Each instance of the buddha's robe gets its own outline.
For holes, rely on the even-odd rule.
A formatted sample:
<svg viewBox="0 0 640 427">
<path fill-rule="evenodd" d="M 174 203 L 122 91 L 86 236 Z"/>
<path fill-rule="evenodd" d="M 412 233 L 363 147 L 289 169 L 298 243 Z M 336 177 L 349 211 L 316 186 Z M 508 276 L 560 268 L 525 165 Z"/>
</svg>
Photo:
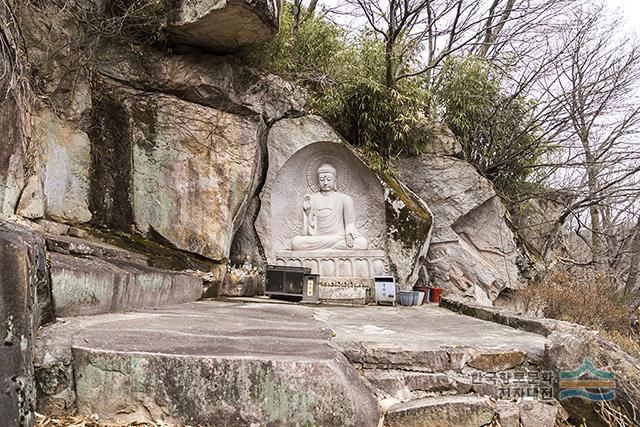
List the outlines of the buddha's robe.
<svg viewBox="0 0 640 427">
<path fill-rule="evenodd" d="M 350 250 L 367 249 L 368 244 L 367 239 L 358 232 L 355 225 L 355 212 L 353 200 L 348 195 L 335 191 L 313 193 L 310 197 L 311 207 L 307 213 L 303 213 L 303 235 L 294 237 L 291 241 L 293 251 L 310 251 L 328 249 Z M 351 233 L 353 237 L 353 246 L 349 247 L 346 242 L 346 233 Z"/>
</svg>

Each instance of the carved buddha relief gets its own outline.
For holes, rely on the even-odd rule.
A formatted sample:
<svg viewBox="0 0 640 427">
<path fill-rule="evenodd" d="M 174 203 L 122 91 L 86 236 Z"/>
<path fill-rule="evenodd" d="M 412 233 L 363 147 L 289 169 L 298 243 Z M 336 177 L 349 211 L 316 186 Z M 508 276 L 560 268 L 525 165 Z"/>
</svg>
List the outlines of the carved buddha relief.
<svg viewBox="0 0 640 427">
<path fill-rule="evenodd" d="M 325 163 L 319 166 L 314 177 L 307 176 L 309 187 L 313 192 L 304 196 L 302 203 L 302 211 L 303 224 L 301 234 L 291 239 L 291 249 L 295 251 L 340 250 L 365 250 L 368 246 L 368 241 L 356 228 L 356 214 L 353 199 L 339 190 L 337 169 L 331 163 Z M 345 187 L 349 175 L 343 181 Z"/>
</svg>

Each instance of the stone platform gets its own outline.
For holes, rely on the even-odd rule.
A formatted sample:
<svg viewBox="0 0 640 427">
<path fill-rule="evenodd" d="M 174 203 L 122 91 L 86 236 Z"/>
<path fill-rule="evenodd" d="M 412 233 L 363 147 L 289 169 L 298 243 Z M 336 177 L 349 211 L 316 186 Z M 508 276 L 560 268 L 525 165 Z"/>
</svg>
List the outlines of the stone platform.
<svg viewBox="0 0 640 427">
<path fill-rule="evenodd" d="M 320 274 L 323 280 L 349 280 L 368 279 L 373 277 L 387 274 L 388 269 L 385 252 L 380 250 L 342 251 L 334 250 L 330 252 L 320 251 L 275 251 L 275 264 L 284 266 L 307 267 L 315 274 Z"/>
<path fill-rule="evenodd" d="M 383 413 L 387 413 L 389 425 L 405 425 L 404 421 L 420 414 L 424 407 L 445 408 L 443 421 L 455 406 L 455 418 L 437 425 L 466 425 L 491 415 L 496 405 L 476 399 L 469 375 L 481 369 L 506 369 L 537 362 L 544 350 L 544 337 L 454 313 L 434 306 L 406 307 L 388 307 L 304 306 L 292 304 L 205 301 L 137 312 L 67 318 L 40 331 L 36 376 L 42 395 L 39 400 L 39 412 L 47 414 L 62 408 L 69 410 L 76 406 L 81 414 L 96 414 L 103 420 L 132 422 L 164 420 L 171 423 L 190 423 L 210 425 L 342 425 L 377 426 Z M 461 397 L 447 399 L 452 393 Z"/>
</svg>

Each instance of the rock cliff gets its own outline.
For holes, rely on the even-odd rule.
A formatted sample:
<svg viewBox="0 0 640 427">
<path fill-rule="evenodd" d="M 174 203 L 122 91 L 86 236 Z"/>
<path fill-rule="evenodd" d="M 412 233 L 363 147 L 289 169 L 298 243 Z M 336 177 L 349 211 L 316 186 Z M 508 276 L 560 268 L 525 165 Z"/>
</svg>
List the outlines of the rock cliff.
<svg viewBox="0 0 640 427">
<path fill-rule="evenodd" d="M 279 78 L 247 67 L 237 55 L 227 54 L 245 45 L 270 38 L 278 28 L 280 2 L 202 1 L 163 6 L 145 18 L 145 40 L 126 40 L 127 19 L 143 19 L 128 9 L 129 16 L 118 16 L 119 11 L 93 2 L 63 11 L 52 4 L 17 3 L 16 24 L 26 42 L 14 60 L 39 78 L 30 79 L 30 97 L 8 97 L 2 115 L 9 141 L 0 150 L 0 200 L 5 217 L 14 215 L 35 221 L 50 221 L 112 233 L 124 233 L 208 261 L 217 272 L 230 261 L 241 262 L 247 256 L 260 266 L 270 245 L 259 233 L 270 226 L 259 214 L 262 205 L 269 204 L 269 174 L 281 152 L 291 152 L 304 141 L 345 141 L 320 118 L 307 116 L 304 91 Z M 439 125 L 425 155 L 399 160 L 395 166 L 398 176 L 378 176 L 391 203 L 386 211 L 390 227 L 386 236 L 390 267 L 404 288 L 431 283 L 490 305 L 504 288 L 515 287 L 518 282 L 515 241 L 505 221 L 505 211 L 490 184 L 467 163 L 457 157 L 459 146 L 448 130 Z M 102 23 L 106 29 L 119 18 L 123 33 L 93 32 L 82 19 L 93 13 L 91 24 Z M 29 15 L 46 16 L 51 19 L 28 19 Z"/>
</svg>

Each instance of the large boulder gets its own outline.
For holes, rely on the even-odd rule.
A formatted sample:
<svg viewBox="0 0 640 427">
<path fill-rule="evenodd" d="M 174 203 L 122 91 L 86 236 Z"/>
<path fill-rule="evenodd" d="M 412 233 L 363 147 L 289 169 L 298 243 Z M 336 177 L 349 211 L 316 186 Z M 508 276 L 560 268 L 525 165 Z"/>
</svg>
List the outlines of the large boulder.
<svg viewBox="0 0 640 427">
<path fill-rule="evenodd" d="M 268 121 L 303 112 L 305 103 L 305 94 L 301 89 L 277 76 L 260 72 L 235 61 L 229 56 L 221 56 L 202 54 L 171 55 L 140 47 L 134 49 L 126 46 L 111 46 L 102 48 L 101 55 L 102 60 L 98 65 L 100 73 L 109 78 L 124 82 L 141 90 L 156 91 L 174 95 L 183 100 L 238 114 L 260 114 Z"/>
<path fill-rule="evenodd" d="M 238 115 L 184 101 L 165 94 L 141 92 L 120 87 L 105 87 L 95 100 L 94 130 L 90 133 L 93 159 L 93 171 L 91 189 L 95 221 L 103 225 L 134 230 L 163 239 L 177 248 L 216 260 L 228 259 L 232 236 L 239 225 L 249 200 L 249 191 L 252 187 L 259 157 L 259 138 L 261 123 L 259 116 Z"/>
<path fill-rule="evenodd" d="M 568 412 L 572 420 L 582 422 L 586 420 L 586 425 L 602 425 L 606 422 L 599 415 L 603 409 L 615 410 L 633 419 L 635 412 L 640 405 L 640 390 L 638 386 L 640 382 L 640 361 L 609 341 L 601 337 L 598 333 L 579 326 L 575 325 L 570 329 L 555 332 L 548 336 L 544 356 L 545 367 L 553 372 L 555 378 L 557 382 L 562 371 L 574 371 L 584 367 L 589 367 L 588 363 L 598 370 L 613 373 L 615 380 L 614 401 L 597 402 L 577 397 L 569 397 L 561 400 L 562 405 Z M 600 391 L 604 394 L 611 390 L 606 388 Z M 593 374 L 590 368 L 586 371 Z M 606 379 L 600 376 L 595 379 Z M 556 391 L 560 384 L 556 383 Z"/>
<path fill-rule="evenodd" d="M 218 51 L 234 50 L 241 46 L 269 40 L 278 32 L 282 4 L 280 0 L 202 0 L 200 1 L 191 1 L 171 2 L 176 5 L 169 13 L 169 17 L 167 29 L 173 36 L 174 40 L 180 43 L 197 46 Z"/>
<path fill-rule="evenodd" d="M 447 294 L 466 294 L 477 301 L 490 305 L 504 288 L 516 288 L 518 284 L 517 251 L 513 235 L 505 219 L 506 211 L 490 182 L 479 174 L 472 165 L 463 160 L 448 156 L 426 154 L 421 156 L 399 159 L 394 165 L 401 180 L 422 199 L 427 203 L 434 213 L 433 235 L 427 264 L 430 279 L 436 286 L 444 288 Z"/>
<path fill-rule="evenodd" d="M 42 329 L 39 342 L 37 380 L 43 396 L 38 402 L 38 410 L 49 414 L 55 406 L 62 412 L 71 410 L 77 402 L 77 411 L 84 415 L 97 414 L 102 420 L 120 423 L 165 423 L 185 425 L 276 425 L 377 426 L 380 418 L 377 402 L 344 356 L 329 346 L 330 331 L 313 318 L 312 310 L 292 305 L 201 302 L 141 312 L 70 318 Z"/>
</svg>

